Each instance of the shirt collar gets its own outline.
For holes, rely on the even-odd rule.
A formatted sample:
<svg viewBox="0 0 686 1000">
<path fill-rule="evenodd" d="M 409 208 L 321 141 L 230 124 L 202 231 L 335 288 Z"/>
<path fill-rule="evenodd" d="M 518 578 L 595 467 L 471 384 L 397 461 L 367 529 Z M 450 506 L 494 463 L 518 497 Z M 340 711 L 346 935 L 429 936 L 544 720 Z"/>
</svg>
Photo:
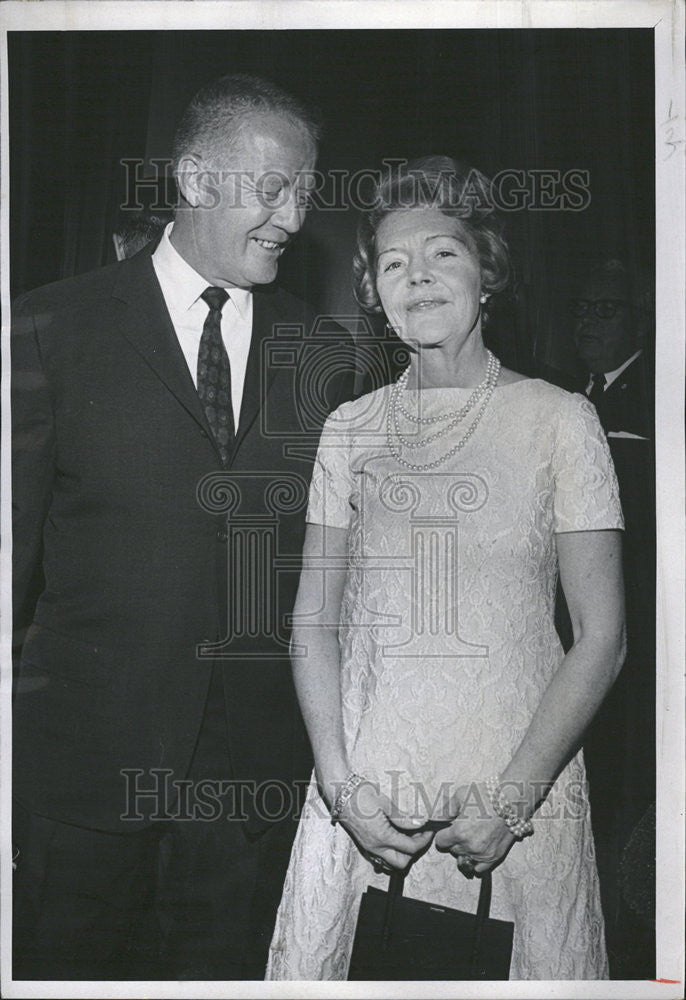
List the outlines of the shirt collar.
<svg viewBox="0 0 686 1000">
<path fill-rule="evenodd" d="M 197 301 L 208 286 L 207 281 L 180 255 L 169 239 L 174 222 L 170 222 L 165 228 L 161 239 L 152 256 L 154 266 L 164 292 L 165 298 L 180 312 L 189 310 Z M 253 291 L 247 289 L 230 287 L 226 289 L 242 319 L 249 319 Z"/>
</svg>

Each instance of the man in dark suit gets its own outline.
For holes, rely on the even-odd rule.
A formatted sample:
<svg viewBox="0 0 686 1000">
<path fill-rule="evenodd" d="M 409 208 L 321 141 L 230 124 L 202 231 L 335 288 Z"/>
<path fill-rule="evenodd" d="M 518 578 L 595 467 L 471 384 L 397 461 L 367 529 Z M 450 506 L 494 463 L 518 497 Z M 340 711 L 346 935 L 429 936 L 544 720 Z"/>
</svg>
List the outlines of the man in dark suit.
<svg viewBox="0 0 686 1000">
<path fill-rule="evenodd" d="M 655 797 L 655 505 L 653 373 L 649 359 L 650 309 L 638 285 L 622 262 L 612 258 L 590 268 L 572 307 L 575 318 L 574 331 L 577 354 L 589 373 L 585 389 L 606 432 L 617 475 L 625 522 L 624 554 L 627 636 L 627 657 L 620 677 L 594 721 L 584 744 L 589 776 L 592 815 L 605 917 L 611 973 L 616 979 L 654 976 L 654 945 L 651 928 L 640 927 L 622 895 L 618 875 L 622 857 L 632 833 Z M 654 857 L 647 856 L 646 865 L 654 864 Z"/>
<path fill-rule="evenodd" d="M 181 204 L 159 242 L 128 260 L 30 292 L 13 309 L 13 411 L 14 603 L 18 628 L 27 628 L 14 705 L 15 880 L 14 977 L 20 979 L 261 978 L 298 812 L 298 784 L 309 777 L 309 752 L 290 678 L 288 643 L 310 472 L 321 426 L 328 411 L 352 394 L 353 346 L 338 327 L 318 329 L 305 304 L 274 285 L 280 256 L 304 222 L 306 177 L 315 167 L 318 123 L 299 101 L 258 77 L 226 76 L 198 93 L 177 128 L 174 157 Z M 29 599 L 41 579 L 37 603 Z"/>
<path fill-rule="evenodd" d="M 649 324 L 649 312 L 626 268 L 620 260 L 613 259 L 599 263 L 588 272 L 579 295 L 571 304 L 574 317 L 574 334 L 577 356 L 589 373 L 585 391 L 596 407 L 601 422 L 608 433 L 638 439 L 652 439 L 652 377 L 646 363 L 645 347 Z"/>
</svg>

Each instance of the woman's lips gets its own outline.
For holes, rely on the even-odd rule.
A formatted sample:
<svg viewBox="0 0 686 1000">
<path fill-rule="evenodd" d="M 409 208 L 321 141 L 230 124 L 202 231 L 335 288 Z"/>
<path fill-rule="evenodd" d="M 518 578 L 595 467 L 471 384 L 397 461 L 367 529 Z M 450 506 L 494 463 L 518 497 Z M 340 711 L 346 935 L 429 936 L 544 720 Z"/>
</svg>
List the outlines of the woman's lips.
<svg viewBox="0 0 686 1000">
<path fill-rule="evenodd" d="M 445 304 L 445 300 L 437 299 L 422 299 L 410 304 L 407 308 L 407 312 L 425 311 L 439 307 Z"/>
</svg>

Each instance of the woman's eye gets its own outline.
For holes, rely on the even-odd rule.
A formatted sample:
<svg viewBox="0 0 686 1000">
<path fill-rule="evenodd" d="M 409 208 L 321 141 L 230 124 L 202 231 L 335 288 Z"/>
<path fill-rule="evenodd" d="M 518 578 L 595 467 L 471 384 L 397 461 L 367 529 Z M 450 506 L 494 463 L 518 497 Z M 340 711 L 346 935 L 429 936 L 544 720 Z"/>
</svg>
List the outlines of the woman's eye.
<svg viewBox="0 0 686 1000">
<path fill-rule="evenodd" d="M 454 251 L 446 249 L 439 249 L 436 254 L 438 258 L 447 257 L 453 257 L 457 255 Z"/>
<path fill-rule="evenodd" d="M 394 260 L 383 266 L 383 271 L 386 272 L 391 271 L 401 267 L 401 262 L 397 260 Z"/>
</svg>

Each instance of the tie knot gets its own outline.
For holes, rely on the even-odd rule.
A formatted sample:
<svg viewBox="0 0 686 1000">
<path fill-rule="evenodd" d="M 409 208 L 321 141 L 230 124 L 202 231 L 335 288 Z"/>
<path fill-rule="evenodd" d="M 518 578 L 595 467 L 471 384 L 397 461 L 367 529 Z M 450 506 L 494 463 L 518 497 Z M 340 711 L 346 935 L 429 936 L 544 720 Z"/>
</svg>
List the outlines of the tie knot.
<svg viewBox="0 0 686 1000">
<path fill-rule="evenodd" d="M 597 373 L 592 376 L 592 384 L 594 389 L 598 390 L 604 390 L 607 380 L 605 374 L 601 373 Z"/>
<path fill-rule="evenodd" d="M 207 303 L 211 310 L 221 312 L 222 308 L 229 297 L 229 295 L 225 288 L 210 286 L 201 294 L 201 298 Z"/>
</svg>

